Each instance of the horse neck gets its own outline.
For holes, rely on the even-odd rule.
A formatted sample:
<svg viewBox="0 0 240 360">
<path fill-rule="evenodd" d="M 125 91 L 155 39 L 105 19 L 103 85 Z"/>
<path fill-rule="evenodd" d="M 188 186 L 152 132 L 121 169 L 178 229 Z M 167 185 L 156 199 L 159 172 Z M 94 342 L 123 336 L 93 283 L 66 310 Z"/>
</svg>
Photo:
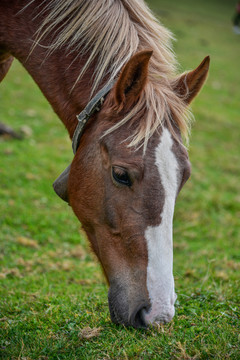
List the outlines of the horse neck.
<svg viewBox="0 0 240 360">
<path fill-rule="evenodd" d="M 12 55 L 19 60 L 30 74 L 68 130 L 70 137 L 72 137 L 77 123 L 76 116 L 86 105 L 89 100 L 91 89 L 91 81 L 90 80 L 93 69 L 89 69 L 79 83 L 72 89 L 75 82 L 86 60 L 82 57 L 77 59 L 72 66 L 70 66 L 77 54 L 73 52 L 68 57 L 63 49 L 55 51 L 50 55 L 48 55 L 48 49 L 44 46 L 37 45 L 33 49 L 33 40 L 40 23 L 42 20 L 40 16 L 32 21 L 33 7 L 40 1 L 36 1 L 22 12 L 18 13 L 20 9 L 16 1 L 11 2 L 3 0 L 0 5 L 1 22 L 0 33 L 0 50 Z"/>
</svg>

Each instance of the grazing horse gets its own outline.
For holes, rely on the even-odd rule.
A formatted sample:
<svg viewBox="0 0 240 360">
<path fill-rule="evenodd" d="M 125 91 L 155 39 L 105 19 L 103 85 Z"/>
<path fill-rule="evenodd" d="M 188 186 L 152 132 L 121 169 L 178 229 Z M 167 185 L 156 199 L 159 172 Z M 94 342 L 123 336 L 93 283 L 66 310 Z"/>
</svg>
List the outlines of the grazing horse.
<svg viewBox="0 0 240 360">
<path fill-rule="evenodd" d="M 68 202 L 79 219 L 100 262 L 109 286 L 108 300 L 112 322 L 138 328 L 161 322 L 168 322 L 173 318 L 176 296 L 174 288 L 173 263 L 172 224 L 176 197 L 191 173 L 187 151 L 182 142 L 182 136 L 187 136 L 189 128 L 189 118 L 188 105 L 198 93 L 206 79 L 209 66 L 209 56 L 194 70 L 176 76 L 176 63 L 171 47 L 171 34 L 154 17 L 143 0 L 28 0 L 0 0 L 0 81 L 5 77 L 14 57 L 20 61 L 31 75 L 59 117 L 64 123 L 73 142 L 74 157 L 71 164 L 54 184 L 55 191 L 64 200 Z"/>
</svg>

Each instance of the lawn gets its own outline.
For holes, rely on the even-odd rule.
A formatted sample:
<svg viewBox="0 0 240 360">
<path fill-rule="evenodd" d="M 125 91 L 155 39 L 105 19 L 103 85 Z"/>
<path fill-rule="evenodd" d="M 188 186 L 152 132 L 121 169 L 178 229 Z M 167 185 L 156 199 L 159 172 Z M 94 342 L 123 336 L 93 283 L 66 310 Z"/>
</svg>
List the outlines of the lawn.
<svg viewBox="0 0 240 360">
<path fill-rule="evenodd" d="M 174 274 L 177 295 L 176 314 L 171 323 L 146 330 L 129 329 L 111 324 L 107 301 L 107 287 L 99 265 L 91 253 L 79 223 L 68 206 L 55 195 L 51 184 L 72 158 L 71 145 L 65 130 L 36 86 L 21 65 L 15 61 L 10 72 L 0 87 L 0 120 L 16 129 L 23 129 L 26 135 L 23 141 L 0 138 L 0 358 L 7 359 L 215 359 L 240 359 L 240 293 L 239 289 L 240 253 L 240 189 L 239 185 L 240 171 L 239 151 L 240 147 L 240 35 L 233 34 L 231 21 L 234 11 L 235 1 L 206 0 L 196 3 L 189 0 L 176 1 L 158 0 L 149 1 L 149 5 L 176 37 L 174 48 L 182 71 L 196 67 L 206 55 L 211 55 L 211 68 L 207 84 L 192 106 L 196 121 L 193 125 L 189 151 L 192 167 L 192 176 L 182 191 L 177 202 L 174 221 Z"/>
</svg>

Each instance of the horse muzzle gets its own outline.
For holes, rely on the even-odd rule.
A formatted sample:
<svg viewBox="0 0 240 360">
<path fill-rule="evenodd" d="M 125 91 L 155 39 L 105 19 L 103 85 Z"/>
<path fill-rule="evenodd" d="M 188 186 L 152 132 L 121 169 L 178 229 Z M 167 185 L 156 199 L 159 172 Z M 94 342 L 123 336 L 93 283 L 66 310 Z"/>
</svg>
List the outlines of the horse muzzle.
<svg viewBox="0 0 240 360">
<path fill-rule="evenodd" d="M 146 328 L 147 324 L 143 315 L 150 310 L 150 303 L 148 297 L 139 291 L 138 293 L 135 292 L 134 296 L 128 296 L 127 292 L 120 284 L 115 284 L 110 286 L 108 297 L 109 307 L 111 319 L 113 323 L 117 324 L 121 324 L 125 326 L 131 326 L 135 328 Z"/>
<path fill-rule="evenodd" d="M 116 324 L 121 324 L 125 326 L 131 326 L 135 328 L 146 328 L 149 326 L 153 326 L 157 324 L 164 324 L 170 322 L 174 316 L 175 312 L 174 303 L 176 299 L 175 292 L 171 303 L 167 304 L 163 304 L 157 301 L 153 303 L 150 302 L 147 292 L 143 290 L 143 286 L 138 289 L 137 290 L 136 285 L 130 288 L 118 282 L 110 283 L 110 285 L 108 296 L 109 308 L 112 322 Z"/>
</svg>

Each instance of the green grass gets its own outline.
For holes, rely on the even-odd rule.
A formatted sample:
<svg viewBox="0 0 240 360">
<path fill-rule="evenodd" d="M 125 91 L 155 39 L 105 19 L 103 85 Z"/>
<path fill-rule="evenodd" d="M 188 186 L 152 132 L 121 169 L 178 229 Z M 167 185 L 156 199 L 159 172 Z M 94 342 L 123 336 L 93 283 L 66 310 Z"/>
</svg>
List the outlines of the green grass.
<svg viewBox="0 0 240 360">
<path fill-rule="evenodd" d="M 175 50 L 182 70 L 196 67 L 205 55 L 211 55 L 211 69 L 207 84 L 192 106 L 196 121 L 193 127 L 189 151 L 192 164 L 192 176 L 180 194 L 176 207 L 174 225 L 174 272 L 178 297 L 175 317 L 170 324 L 145 331 L 125 328 L 111 323 L 107 303 L 107 288 L 100 267 L 89 251 L 87 242 L 80 230 L 80 225 L 69 207 L 58 199 L 54 193 L 51 184 L 72 158 L 71 146 L 65 130 L 33 82 L 16 61 L 1 86 L 0 95 L 0 120 L 17 129 L 25 125 L 32 129 L 32 135 L 21 141 L 5 139 L 0 140 L 0 338 L 0 358 L 7 359 L 226 359 L 240 359 L 239 340 L 239 327 L 240 213 L 239 179 L 240 173 L 239 151 L 240 131 L 240 74 L 239 70 L 240 48 L 240 37 L 232 33 L 231 24 L 235 1 L 203 1 L 196 3 L 189 0 L 175 1 L 153 0 L 149 4 L 161 18 L 164 25 L 171 29 L 176 36 Z"/>
</svg>

